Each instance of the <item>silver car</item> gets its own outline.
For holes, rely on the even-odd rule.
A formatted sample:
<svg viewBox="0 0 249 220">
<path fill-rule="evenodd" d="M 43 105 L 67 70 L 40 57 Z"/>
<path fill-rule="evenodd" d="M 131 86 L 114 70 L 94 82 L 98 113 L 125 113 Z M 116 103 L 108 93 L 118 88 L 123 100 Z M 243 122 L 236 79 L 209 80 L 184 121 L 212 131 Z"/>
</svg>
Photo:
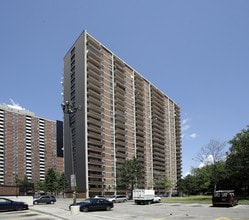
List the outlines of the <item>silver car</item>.
<svg viewBox="0 0 249 220">
<path fill-rule="evenodd" d="M 111 197 L 106 199 L 112 202 L 117 203 L 126 202 L 127 200 L 127 199 L 126 195 L 114 195 Z"/>
</svg>

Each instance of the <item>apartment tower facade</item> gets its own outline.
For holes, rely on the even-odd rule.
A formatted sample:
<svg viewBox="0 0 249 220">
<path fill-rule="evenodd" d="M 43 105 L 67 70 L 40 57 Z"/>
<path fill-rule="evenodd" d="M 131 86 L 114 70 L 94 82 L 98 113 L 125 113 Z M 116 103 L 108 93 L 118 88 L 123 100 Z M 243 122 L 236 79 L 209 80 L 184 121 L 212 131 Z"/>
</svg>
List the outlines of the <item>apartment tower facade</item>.
<svg viewBox="0 0 249 220">
<path fill-rule="evenodd" d="M 63 127 L 62 122 L 50 120 L 35 116 L 34 113 L 23 109 L 10 107 L 5 105 L 0 105 L 0 185 L 13 186 L 16 184 L 16 178 L 22 180 L 25 176 L 30 180 L 35 182 L 44 180 L 46 172 L 50 167 L 61 173 L 64 172 L 64 168 L 63 153 L 62 149 L 63 145 L 62 131 Z"/>
<path fill-rule="evenodd" d="M 159 175 L 170 179 L 173 185 L 171 190 L 175 189 L 177 181 L 181 176 L 182 169 L 181 148 L 180 107 L 171 99 L 131 67 L 85 31 L 79 37 L 64 57 L 63 96 L 63 103 L 70 103 L 71 109 L 64 114 L 64 143 L 65 173 L 69 181 L 74 173 L 76 177 L 77 191 L 87 196 L 91 196 L 99 194 L 115 194 L 117 190 L 117 173 L 127 159 L 137 158 L 141 162 L 143 169 L 143 175 L 142 188 L 155 188 L 155 178 Z M 164 187 L 157 187 L 157 192 L 165 192 Z M 80 106 L 80 110 L 74 111 Z"/>
</svg>

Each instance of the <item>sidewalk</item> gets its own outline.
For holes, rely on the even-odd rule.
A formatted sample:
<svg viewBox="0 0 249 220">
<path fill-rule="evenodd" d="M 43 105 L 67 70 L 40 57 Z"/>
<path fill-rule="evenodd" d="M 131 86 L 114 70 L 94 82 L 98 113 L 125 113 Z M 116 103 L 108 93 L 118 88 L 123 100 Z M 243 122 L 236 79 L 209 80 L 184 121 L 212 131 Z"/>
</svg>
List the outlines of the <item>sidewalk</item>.
<svg viewBox="0 0 249 220">
<path fill-rule="evenodd" d="M 70 210 L 69 209 L 69 205 L 73 203 L 72 199 L 65 198 L 58 198 L 56 203 L 54 204 L 45 204 L 33 205 L 28 208 L 31 210 L 36 211 L 41 213 L 48 214 L 56 218 L 64 220 L 80 220 L 84 219 L 93 220 L 98 220 L 99 218 L 100 217 L 95 217 L 91 214 L 90 216 L 88 213 L 84 213 L 80 212 L 76 214 L 72 214 Z M 76 201 L 80 201 L 84 199 L 79 199 Z"/>
</svg>

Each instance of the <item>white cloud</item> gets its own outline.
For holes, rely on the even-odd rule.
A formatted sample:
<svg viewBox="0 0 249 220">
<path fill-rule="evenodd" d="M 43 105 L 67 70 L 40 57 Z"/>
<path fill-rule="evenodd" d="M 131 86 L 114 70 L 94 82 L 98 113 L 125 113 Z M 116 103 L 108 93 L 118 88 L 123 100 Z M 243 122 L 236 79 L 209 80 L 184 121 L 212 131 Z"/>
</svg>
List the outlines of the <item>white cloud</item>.
<svg viewBox="0 0 249 220">
<path fill-rule="evenodd" d="M 192 133 L 192 134 L 188 136 L 193 139 L 197 138 L 198 135 L 196 133 Z"/>
<path fill-rule="evenodd" d="M 186 123 L 192 119 L 189 118 L 185 118 L 187 119 L 183 119 L 181 124 L 182 126 L 186 124 Z"/>
<path fill-rule="evenodd" d="M 188 125 L 187 123 L 192 119 L 188 118 L 186 118 L 182 120 L 181 126 L 181 130 L 183 131 L 187 131 L 190 127 L 189 123 Z M 186 135 L 185 133 L 183 136 L 182 134 L 182 137 Z"/>
<path fill-rule="evenodd" d="M 187 134 L 182 134 L 181 136 L 182 140 L 186 135 Z"/>
<path fill-rule="evenodd" d="M 20 110 L 24 110 L 26 109 L 22 107 L 12 99 L 10 97 L 10 100 L 11 104 L 7 104 L 8 107 L 14 108 Z"/>
<path fill-rule="evenodd" d="M 207 165 L 215 164 L 214 163 L 214 159 L 212 155 L 209 155 L 199 166 L 199 168 L 201 168 Z"/>
<path fill-rule="evenodd" d="M 188 123 L 191 121 L 191 118 L 185 118 L 184 120 L 183 118 L 181 125 L 181 129 L 183 133 L 181 137 L 182 139 L 185 138 L 190 139 L 194 139 L 198 137 L 199 136 L 195 133 L 189 134 L 191 135 L 187 134 L 187 132 L 185 131 L 190 130 L 188 129 L 192 126 Z"/>
<path fill-rule="evenodd" d="M 185 131 L 189 129 L 190 127 L 190 125 L 183 125 L 182 127 L 182 131 Z"/>
<path fill-rule="evenodd" d="M 189 171 L 187 172 L 182 176 L 185 177 L 189 175 L 191 175 L 191 172 Z"/>
</svg>

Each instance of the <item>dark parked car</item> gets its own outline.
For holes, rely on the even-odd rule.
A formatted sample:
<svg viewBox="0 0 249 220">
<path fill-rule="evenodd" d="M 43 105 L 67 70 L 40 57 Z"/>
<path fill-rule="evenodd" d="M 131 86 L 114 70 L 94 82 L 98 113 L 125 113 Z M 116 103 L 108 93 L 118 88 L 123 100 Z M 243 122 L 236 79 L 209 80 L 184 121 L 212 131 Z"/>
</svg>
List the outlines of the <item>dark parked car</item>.
<svg viewBox="0 0 249 220">
<path fill-rule="evenodd" d="M 238 199 L 235 195 L 234 190 L 221 190 L 214 192 L 214 193 L 212 197 L 212 202 L 213 206 L 233 206 L 238 204 Z"/>
<path fill-rule="evenodd" d="M 15 201 L 5 198 L 0 198 L 0 211 L 14 211 L 23 210 L 27 210 L 29 209 L 28 204 L 27 204 L 23 202 Z"/>
<path fill-rule="evenodd" d="M 36 197 L 33 199 L 33 204 L 37 204 L 41 203 L 52 204 L 56 202 L 56 200 L 55 196 L 46 195 L 42 195 L 44 196 Z"/>
<path fill-rule="evenodd" d="M 99 198 L 90 198 L 88 199 L 87 199 L 82 202 L 79 202 L 75 204 L 79 206 L 80 206 L 80 211 L 86 212 L 88 211 L 92 211 L 105 210 L 110 211 L 113 207 L 113 203 L 105 199 Z M 72 203 L 69 207 L 70 210 L 72 205 L 73 205 Z"/>
</svg>

